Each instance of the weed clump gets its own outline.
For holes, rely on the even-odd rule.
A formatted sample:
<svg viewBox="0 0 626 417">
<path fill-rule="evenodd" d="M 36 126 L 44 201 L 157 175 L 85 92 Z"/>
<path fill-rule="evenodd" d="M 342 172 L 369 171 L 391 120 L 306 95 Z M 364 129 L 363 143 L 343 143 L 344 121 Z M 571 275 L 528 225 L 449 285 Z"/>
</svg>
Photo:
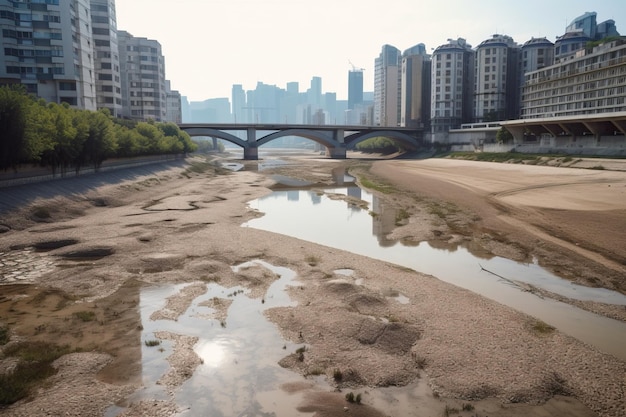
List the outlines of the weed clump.
<svg viewBox="0 0 626 417">
<path fill-rule="evenodd" d="M 8 342 L 10 338 L 9 331 L 7 327 L 0 327 L 0 346 L 4 345 Z"/>
<path fill-rule="evenodd" d="M 157 346 L 161 344 L 161 341 L 156 339 L 151 339 L 153 340 L 147 340 L 144 342 L 147 347 L 152 347 Z"/>
<path fill-rule="evenodd" d="M 361 404 L 361 400 L 362 398 L 360 393 L 356 394 L 356 395 L 352 392 L 350 392 L 345 395 L 346 400 L 351 403 Z"/>
<path fill-rule="evenodd" d="M 73 312 L 73 316 L 78 319 L 84 322 L 88 322 L 96 320 L 96 316 L 95 312 L 91 311 L 79 311 L 74 313 Z"/>
<path fill-rule="evenodd" d="M 333 372 L 333 379 L 337 382 L 341 382 L 343 375 L 341 370 L 337 368 Z"/>
</svg>

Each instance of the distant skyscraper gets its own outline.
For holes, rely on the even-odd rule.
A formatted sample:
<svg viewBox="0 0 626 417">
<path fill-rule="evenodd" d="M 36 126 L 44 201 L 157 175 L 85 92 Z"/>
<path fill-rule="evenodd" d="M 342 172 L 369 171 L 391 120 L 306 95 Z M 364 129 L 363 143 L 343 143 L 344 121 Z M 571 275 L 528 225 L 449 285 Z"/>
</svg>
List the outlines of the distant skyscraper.
<svg viewBox="0 0 626 417">
<path fill-rule="evenodd" d="M 231 111 L 234 124 L 235 123 L 245 123 L 248 121 L 245 116 L 246 98 L 245 92 L 241 84 L 237 84 L 232 86 L 232 106 Z"/>
<path fill-rule="evenodd" d="M 398 126 L 400 122 L 400 80 L 401 54 L 400 50 L 390 45 L 384 45 L 379 56 L 375 61 L 374 88 L 374 124 L 382 126 Z"/>
<path fill-rule="evenodd" d="M 119 31 L 118 35 L 121 69 L 123 112 L 124 117 L 140 120 L 152 119 L 156 121 L 162 121 L 166 119 L 166 99 L 165 66 L 160 44 L 158 41 L 140 37 L 135 37 L 125 31 Z"/>
<path fill-rule="evenodd" d="M 116 19 L 115 0 L 90 0 L 94 50 L 96 81 L 97 103 L 98 109 L 107 108 L 115 118 L 122 115 L 122 100 L 120 66 Z"/>
<path fill-rule="evenodd" d="M 322 79 L 319 77 L 312 77 L 310 88 L 307 92 L 308 98 L 308 102 L 313 106 L 314 112 L 318 109 L 323 107 L 322 98 Z"/>
<path fill-rule="evenodd" d="M 89 0 L 74 0 L 70 3 L 65 1 L 0 1 L 0 21 L 2 28 L 0 54 L 0 84 L 23 84 L 29 92 L 50 102 L 67 103 L 74 107 L 91 110 L 96 110 L 96 93 L 93 43 Z"/>
<path fill-rule="evenodd" d="M 475 122 L 481 122 L 514 119 L 519 117 L 520 92 L 519 87 L 521 85 L 519 65 L 520 46 L 516 44 L 511 37 L 504 35 L 494 35 L 489 39 L 484 41 L 476 48 L 475 75 L 475 98 L 474 102 Z"/>
<path fill-rule="evenodd" d="M 363 70 L 358 68 L 354 68 L 348 72 L 348 109 L 352 110 L 359 104 L 363 102 Z"/>
<path fill-rule="evenodd" d="M 425 44 L 421 43 L 403 52 L 402 60 L 401 89 L 401 115 L 400 126 L 429 128 L 430 117 L 431 69 L 431 64 L 430 57 L 426 52 Z"/>
<path fill-rule="evenodd" d="M 431 107 L 431 130 L 434 135 L 447 132 L 452 128 L 459 128 L 462 123 L 470 123 L 473 119 L 474 64 L 475 53 L 465 39 L 460 38 L 455 40 L 449 39 L 447 44 L 437 47 L 433 53 L 432 58 Z"/>
</svg>

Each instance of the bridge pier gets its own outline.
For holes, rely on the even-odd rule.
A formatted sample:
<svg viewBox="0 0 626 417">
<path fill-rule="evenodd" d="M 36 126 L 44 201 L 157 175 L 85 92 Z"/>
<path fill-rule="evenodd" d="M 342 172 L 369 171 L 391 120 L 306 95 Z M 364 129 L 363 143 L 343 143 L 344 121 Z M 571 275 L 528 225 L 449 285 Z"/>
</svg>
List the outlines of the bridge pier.
<svg viewBox="0 0 626 417">
<path fill-rule="evenodd" d="M 258 147 L 247 147 L 245 148 L 244 149 L 244 160 L 258 160 Z"/>
<path fill-rule="evenodd" d="M 256 134 L 256 128 L 252 127 L 249 127 L 246 129 L 247 133 L 247 145 L 244 149 L 244 160 L 258 160 L 258 150 Z"/>
<path fill-rule="evenodd" d="M 326 151 L 326 156 L 327 156 L 333 159 L 346 159 L 347 157 L 346 151 L 346 147 L 336 147 L 332 148 L 327 148 Z"/>
</svg>

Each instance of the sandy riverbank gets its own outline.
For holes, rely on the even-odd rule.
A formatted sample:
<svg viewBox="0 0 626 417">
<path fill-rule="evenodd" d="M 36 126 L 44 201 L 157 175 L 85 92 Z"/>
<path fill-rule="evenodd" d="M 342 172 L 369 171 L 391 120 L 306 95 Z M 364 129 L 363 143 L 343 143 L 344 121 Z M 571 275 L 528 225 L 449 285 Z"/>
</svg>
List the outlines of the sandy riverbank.
<svg viewBox="0 0 626 417">
<path fill-rule="evenodd" d="M 194 283 L 193 287 L 172 299 L 157 317 L 175 319 L 204 288 L 199 281 L 227 286 L 245 285 L 260 299 L 275 277 L 261 266 L 236 273 L 230 267 L 255 258 L 295 270 L 302 285 L 289 293 L 299 306 L 270 309 L 267 314 L 288 340 L 308 346 L 302 360 L 288 351 L 280 364 L 304 375 L 322 372 L 338 388 L 364 390 L 363 406 L 349 405 L 338 392 L 323 392 L 296 379 L 284 392 L 299 392 L 303 399 L 298 409 L 322 416 L 345 415 L 344 407 L 361 415 L 388 415 L 377 404 L 374 387 L 412 384 L 421 375 L 432 387 L 411 403 L 425 406 L 424 415 L 438 416 L 467 402 L 475 408 L 459 415 L 501 416 L 524 415 L 622 416 L 625 408 L 626 364 L 538 323 L 532 318 L 438 279 L 371 259 L 239 225 L 256 215 L 245 202 L 266 194 L 274 184 L 271 173 L 332 185 L 331 169 L 342 166 L 394 184 L 398 191 L 385 197 L 411 214 L 394 233 L 396 237 L 421 239 L 473 239 L 493 253 L 518 259 L 532 255 L 576 280 L 624 291 L 624 285 L 626 181 L 624 173 L 556 168 L 511 166 L 444 160 L 375 162 L 369 175 L 366 161 L 299 160 L 297 164 L 257 172 L 250 170 L 235 173 L 177 168 L 51 200 L 35 201 L 31 207 L 6 215 L 1 222 L 11 229 L 0 235 L 3 285 L 0 314 L 15 340 L 52 340 L 90 351 L 65 356 L 58 361 L 59 373 L 29 401 L 22 401 L 1 412 L 7 415 L 102 415 L 108 405 L 120 403 L 141 384 L 141 325 L 137 312 L 139 288 L 150 283 Z M 174 392 L 201 362 L 193 355 L 193 338 L 162 332 L 163 339 L 174 340 L 177 345 L 166 380 L 168 389 Z M 172 399 L 135 403 L 121 415 L 176 415 L 177 404 Z M 434 200 L 462 207 L 437 216 L 424 208 Z M 75 312 L 94 311 L 96 320 L 87 322 L 75 319 Z M 403 305 L 388 297 L 389 292 L 404 294 L 411 302 Z M 570 198 L 577 210 L 554 204 Z M 353 269 L 351 277 L 335 275 L 337 269 Z M 332 379 L 335 369 L 342 369 L 342 381 Z M 413 407 L 396 414 L 412 416 Z M 620 310 L 601 306 L 617 317 Z M 52 248 L 55 242 L 67 242 L 67 246 Z M 32 251 L 37 244 L 47 250 Z"/>
</svg>

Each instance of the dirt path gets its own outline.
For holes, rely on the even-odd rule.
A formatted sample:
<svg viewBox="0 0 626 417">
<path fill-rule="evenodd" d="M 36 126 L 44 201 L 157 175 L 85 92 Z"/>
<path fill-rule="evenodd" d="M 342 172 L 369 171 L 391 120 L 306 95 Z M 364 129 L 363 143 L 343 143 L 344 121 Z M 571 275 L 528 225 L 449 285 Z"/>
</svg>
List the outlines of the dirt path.
<svg viewBox="0 0 626 417">
<path fill-rule="evenodd" d="M 275 404 L 291 396 L 295 386 L 303 401 L 294 401 L 299 412 L 316 412 L 318 416 L 338 416 L 353 412 L 371 416 L 388 415 L 383 386 L 411 386 L 417 381 L 428 381 L 429 387 L 405 392 L 407 408 L 394 408 L 396 415 L 415 415 L 418 403 L 422 414 L 437 416 L 456 410 L 462 416 L 558 415 L 621 417 L 626 404 L 626 364 L 511 309 L 427 275 L 353 254 L 240 225 L 257 215 L 245 203 L 270 192 L 276 174 L 320 184 L 334 184 L 332 170 L 352 165 L 366 170 L 368 162 L 300 160 L 292 166 L 230 173 L 203 164 L 173 169 L 48 200 L 40 200 L 1 219 L 8 229 L 0 235 L 0 270 L 3 283 L 0 296 L 0 324 L 9 327 L 10 345 L 23 341 L 52 341 L 82 350 L 57 360 L 58 374 L 29 397 L 0 412 L 7 416 L 70 415 L 103 415 L 107 407 L 118 403 L 121 416 L 147 415 L 172 416 L 183 411 L 171 397 L 128 403 L 123 399 L 142 385 L 141 348 L 144 337 L 138 305 L 143 286 L 184 283 L 180 293 L 169 298 L 157 318 L 176 319 L 205 286 L 217 282 L 227 288 L 243 286 L 261 303 L 267 287 L 278 278 L 260 269 L 233 272 L 232 266 L 255 259 L 295 270 L 300 285 L 288 291 L 297 306 L 270 309 L 267 314 L 289 342 L 307 345 L 302 355 L 286 351 L 280 364 L 294 371 L 294 384 L 276 388 Z M 487 249 L 520 258 L 538 250 L 544 255 L 561 246 L 524 231 L 500 218 L 505 215 L 549 233 L 551 221 L 535 221 L 555 209 L 510 200 L 515 195 L 493 196 L 559 175 L 563 171 L 534 172 L 440 161 L 387 161 L 374 163 L 373 176 L 392 179 L 395 186 L 464 208 L 459 210 L 442 203 L 437 205 L 401 192 L 385 196 L 392 203 L 414 207 L 400 233 L 450 239 L 456 233 L 490 235 L 482 241 Z M 182 331 L 152 334 L 176 346 L 163 377 L 169 394 L 176 392 L 201 364 L 193 350 L 195 340 Z M 610 288 L 624 285 L 611 280 L 624 274 L 591 260 L 583 262 L 564 247 L 546 260 L 565 262 L 563 267 L 598 273 L 592 276 Z M 443 222 L 434 229 L 411 229 L 411 220 L 434 217 L 423 207 L 438 208 L 455 229 L 447 230 Z M 598 175 L 596 183 L 608 182 L 617 190 L 624 189 L 624 174 L 584 171 L 570 176 Z M 624 251 L 590 235 L 603 257 L 617 261 Z M 581 218 L 581 231 L 564 231 L 565 242 L 592 228 L 597 220 Z M 363 393 L 363 407 L 346 403 L 344 395 L 351 390 Z M 315 385 L 315 374 L 344 392 L 322 391 Z M 409 299 L 408 305 L 395 301 L 389 293 L 401 293 Z M 602 213 L 617 219 L 624 208 L 615 207 Z M 0 370 L 10 370 L 13 358 L 1 358 Z M 206 321 L 224 319 L 224 310 Z M 348 269 L 354 272 L 349 277 L 335 272 Z M 606 234 L 620 238 L 605 225 Z M 213 299 L 212 305 L 229 305 Z M 600 272 L 611 271 L 604 279 Z"/>
</svg>

